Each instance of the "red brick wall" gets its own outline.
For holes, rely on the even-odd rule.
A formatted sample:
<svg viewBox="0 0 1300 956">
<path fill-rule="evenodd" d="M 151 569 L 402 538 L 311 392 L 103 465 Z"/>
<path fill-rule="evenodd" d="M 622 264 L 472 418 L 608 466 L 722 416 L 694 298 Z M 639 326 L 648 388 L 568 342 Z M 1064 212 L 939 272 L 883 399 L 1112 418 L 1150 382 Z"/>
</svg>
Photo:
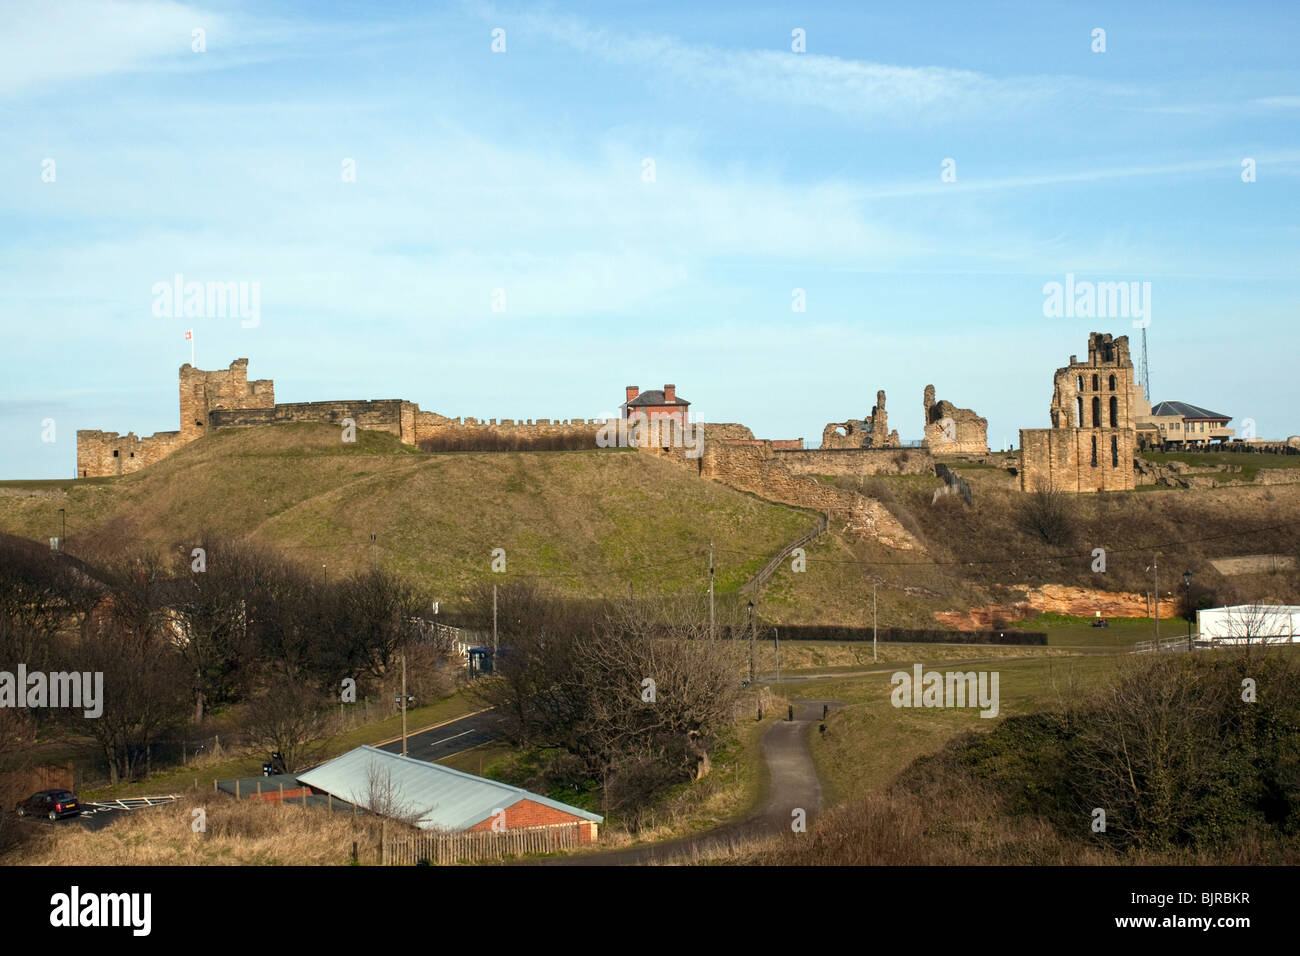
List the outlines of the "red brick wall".
<svg viewBox="0 0 1300 956">
<path fill-rule="evenodd" d="M 579 817 L 530 800 L 525 799 L 505 808 L 505 825 L 507 829 L 577 823 L 590 823 Z M 494 818 L 491 816 L 469 828 L 469 832 L 491 831 Z M 585 843 L 590 842 L 595 824 L 583 827 L 580 842 Z"/>
<path fill-rule="evenodd" d="M 241 790 L 241 797 L 252 799 L 259 799 L 271 803 L 280 802 L 281 794 L 279 790 L 267 788 L 259 795 L 255 789 L 247 792 Z M 286 789 L 283 793 L 284 801 L 294 800 L 301 802 L 304 792 L 311 793 L 310 788 L 300 788 Z"/>
</svg>

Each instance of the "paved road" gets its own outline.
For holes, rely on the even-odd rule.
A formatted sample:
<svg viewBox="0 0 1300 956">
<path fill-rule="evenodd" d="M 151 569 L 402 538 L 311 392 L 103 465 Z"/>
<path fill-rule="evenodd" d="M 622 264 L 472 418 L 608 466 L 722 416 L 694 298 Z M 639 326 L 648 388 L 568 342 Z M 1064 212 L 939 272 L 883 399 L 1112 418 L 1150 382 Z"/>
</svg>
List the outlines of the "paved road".
<svg viewBox="0 0 1300 956">
<path fill-rule="evenodd" d="M 592 866 L 639 865 L 687 860 L 698 854 L 713 853 L 758 837 L 792 832 L 793 810 L 805 810 L 805 822 L 809 824 L 821 806 L 821 790 L 809 746 L 809 735 L 821 720 L 823 705 L 837 706 L 835 701 L 794 700 L 796 720 L 776 723 L 763 735 L 762 750 L 769 777 L 768 795 L 761 810 L 749 818 L 702 833 L 656 844 L 609 851 L 524 861 L 522 865 Z"/>
<path fill-rule="evenodd" d="M 500 734 L 495 729 L 495 715 L 490 711 L 481 711 L 434 727 L 417 734 L 409 734 L 407 740 L 407 752 L 409 756 L 422 760 L 433 762 L 473 748 L 498 738 Z M 401 740 L 397 739 L 377 745 L 379 749 L 394 753 L 401 753 Z"/>
</svg>

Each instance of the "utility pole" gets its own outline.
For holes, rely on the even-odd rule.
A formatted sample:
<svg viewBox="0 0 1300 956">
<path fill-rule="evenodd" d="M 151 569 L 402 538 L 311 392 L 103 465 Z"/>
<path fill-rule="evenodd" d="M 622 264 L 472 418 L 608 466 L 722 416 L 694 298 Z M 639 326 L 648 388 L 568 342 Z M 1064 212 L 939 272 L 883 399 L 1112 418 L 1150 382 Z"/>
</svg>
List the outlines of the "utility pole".
<svg viewBox="0 0 1300 956">
<path fill-rule="evenodd" d="M 1160 651 L 1159 622 L 1159 603 L 1158 580 L 1158 552 L 1153 557 L 1152 564 L 1147 568 L 1153 572 L 1153 587 L 1154 591 L 1153 610 L 1155 622 L 1155 647 L 1156 651 Z"/>
<path fill-rule="evenodd" d="M 401 657 L 402 669 L 402 684 L 401 693 L 402 699 L 401 703 L 402 709 L 402 756 L 407 756 L 407 694 L 406 671 L 406 657 L 403 653 Z"/>
<path fill-rule="evenodd" d="M 749 681 L 752 686 L 755 680 L 755 645 L 756 623 L 754 613 L 754 603 L 751 599 L 748 604 L 750 619 L 750 630 L 751 634 L 750 641 L 749 668 Z"/>
<path fill-rule="evenodd" d="M 777 683 L 780 684 L 779 641 L 779 634 L 778 629 L 774 627 L 774 642 L 776 658 Z"/>
<path fill-rule="evenodd" d="M 877 661 L 877 582 L 873 579 L 873 663 Z"/>
<path fill-rule="evenodd" d="M 494 583 L 493 588 L 493 637 L 494 667 L 495 665 L 495 657 L 497 650 L 497 587 Z"/>
<path fill-rule="evenodd" d="M 372 557 L 372 569 L 377 569 L 376 550 L 376 534 L 371 533 L 370 538 Z"/>
<path fill-rule="evenodd" d="M 710 616 L 709 637 L 712 642 L 715 638 L 714 586 L 713 544 L 710 540 L 709 553 L 709 608 Z"/>
</svg>

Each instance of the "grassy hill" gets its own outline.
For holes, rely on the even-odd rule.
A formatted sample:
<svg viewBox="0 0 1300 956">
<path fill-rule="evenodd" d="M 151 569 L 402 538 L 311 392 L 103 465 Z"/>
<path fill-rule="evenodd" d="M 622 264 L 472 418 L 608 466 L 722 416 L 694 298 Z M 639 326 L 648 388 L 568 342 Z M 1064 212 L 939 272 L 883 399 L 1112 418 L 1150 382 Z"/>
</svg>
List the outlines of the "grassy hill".
<svg viewBox="0 0 1300 956">
<path fill-rule="evenodd" d="M 706 587 L 708 543 L 714 542 L 718 594 L 733 593 L 779 549 L 812 525 L 815 516 L 700 479 L 678 466 L 628 450 L 426 454 L 385 433 L 360 431 L 354 444 L 342 444 L 333 426 L 297 424 L 218 431 L 137 474 L 110 479 L 0 482 L 0 529 L 40 540 L 59 533 L 58 508 L 65 508 L 71 549 L 88 539 L 179 548 L 204 530 L 248 534 L 330 577 L 377 563 L 420 581 L 449 608 L 477 581 L 525 578 L 568 593 L 600 595 L 699 593 Z M 1222 578 L 1209 562 L 1215 557 L 1261 553 L 1300 556 L 1300 484 L 1186 490 L 1169 488 L 1069 498 L 1073 532 L 1067 545 L 1048 545 L 1020 527 L 1018 512 L 1026 500 L 1005 470 L 957 465 L 975 491 L 970 508 L 951 498 L 931 504 L 934 476 L 823 479 L 877 498 L 927 547 L 925 553 L 892 551 L 836 522 L 808 548 L 805 572 L 786 565 L 763 587 L 759 618 L 779 624 L 871 624 L 871 579 L 878 580 L 878 620 L 895 626 L 934 626 L 934 611 L 986 604 L 1027 587 L 1050 583 L 1102 590 L 1144 592 L 1152 550 L 1161 551 L 1162 592 L 1172 588 L 1182 569 L 1193 571 L 1201 600 L 1300 600 L 1300 571 Z M 507 575 L 489 573 L 493 548 L 506 549 Z M 1110 557 L 1105 574 L 1092 572 L 1092 550 L 1101 547 Z M 1261 467 L 1300 460 L 1258 455 Z"/>
<path fill-rule="evenodd" d="M 386 433 L 358 431 L 356 443 L 340 443 L 338 429 L 327 425 L 291 424 L 261 428 L 220 430 L 136 474 L 104 480 L 0 483 L 0 530 L 42 540 L 59 532 L 58 508 L 66 508 L 69 548 L 89 538 L 170 548 L 184 546 L 205 529 L 228 534 L 247 534 L 330 576 L 370 566 L 371 560 L 423 582 L 435 597 L 449 604 L 476 581 L 527 578 L 570 592 L 605 595 L 706 589 L 709 541 L 718 548 L 716 588 L 722 592 L 737 589 L 779 549 L 814 523 L 814 516 L 701 480 L 679 467 L 627 450 L 508 453 L 421 453 Z M 506 550 L 507 574 L 490 574 L 492 549 Z"/>
</svg>

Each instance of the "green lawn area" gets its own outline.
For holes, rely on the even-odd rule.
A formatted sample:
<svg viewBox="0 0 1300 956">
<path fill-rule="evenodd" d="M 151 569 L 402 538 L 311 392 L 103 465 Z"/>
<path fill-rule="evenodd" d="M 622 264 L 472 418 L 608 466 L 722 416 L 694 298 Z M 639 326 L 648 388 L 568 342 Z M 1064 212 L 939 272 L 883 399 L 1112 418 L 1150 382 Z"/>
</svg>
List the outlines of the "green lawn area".
<svg viewBox="0 0 1300 956">
<path fill-rule="evenodd" d="M 1261 468 L 1300 469 L 1300 455 L 1261 454 L 1222 452 L 1144 452 L 1139 457 L 1154 464 L 1167 464 L 1174 461 L 1183 463 L 1194 469 L 1211 468 L 1222 465 L 1229 465 L 1241 468 L 1241 472 L 1221 475 L 1226 480 L 1253 481 Z"/>
<path fill-rule="evenodd" d="M 1094 627 L 1090 618 L 1048 613 L 1009 625 L 1011 628 L 1048 633 L 1048 647 L 1068 647 L 1128 651 L 1139 641 L 1152 640 L 1155 635 L 1155 620 L 1150 618 L 1108 618 L 1109 626 L 1105 628 Z M 1186 620 L 1179 618 L 1161 618 L 1160 631 L 1162 639 L 1186 633 Z"/>
<path fill-rule="evenodd" d="M 830 714 L 825 735 L 813 732 L 812 747 L 827 806 L 882 789 L 915 758 L 940 750 L 948 739 L 963 731 L 990 731 L 1001 717 L 1044 709 L 1076 690 L 1095 686 L 1118 666 L 1117 657 L 1106 655 L 1012 659 L 965 669 L 996 670 L 999 675 L 999 716 L 981 719 L 978 708 L 895 708 L 891 702 L 891 673 L 803 682 L 781 688 L 792 696 L 839 701 L 845 704 Z M 940 663 L 932 668 L 944 672 Z"/>
</svg>

